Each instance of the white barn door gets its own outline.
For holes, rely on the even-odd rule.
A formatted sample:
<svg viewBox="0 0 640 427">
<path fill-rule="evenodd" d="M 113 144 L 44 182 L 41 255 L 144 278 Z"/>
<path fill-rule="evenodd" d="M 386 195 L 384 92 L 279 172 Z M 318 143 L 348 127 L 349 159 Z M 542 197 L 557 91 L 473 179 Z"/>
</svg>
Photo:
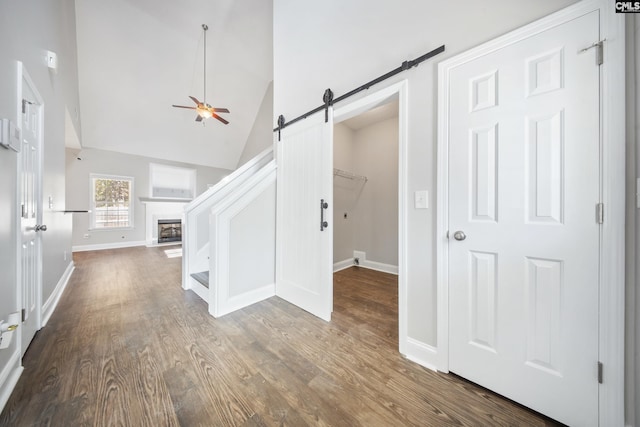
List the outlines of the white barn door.
<svg viewBox="0 0 640 427">
<path fill-rule="evenodd" d="M 582 50 L 599 41 L 599 12 L 592 12 L 460 65 L 451 71 L 449 102 L 449 370 L 569 425 L 596 425 L 598 421 L 598 309 L 600 228 L 596 214 L 600 191 L 599 68 L 596 62 L 596 49 Z"/>
<path fill-rule="evenodd" d="M 277 144 L 277 184 L 276 295 L 327 321 L 330 321 L 333 304 L 332 265 L 332 225 L 330 220 L 333 216 L 332 143 L 332 110 L 326 124 L 324 114 L 319 113 L 291 125 L 281 131 L 281 139 Z"/>
</svg>

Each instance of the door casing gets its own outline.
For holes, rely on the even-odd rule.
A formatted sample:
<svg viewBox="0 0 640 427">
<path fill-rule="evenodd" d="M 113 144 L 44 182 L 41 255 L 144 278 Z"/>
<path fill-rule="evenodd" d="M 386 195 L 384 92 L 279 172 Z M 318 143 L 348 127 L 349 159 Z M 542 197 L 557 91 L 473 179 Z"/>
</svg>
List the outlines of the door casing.
<svg viewBox="0 0 640 427">
<path fill-rule="evenodd" d="M 601 198 L 605 207 L 605 220 L 601 230 L 600 263 L 600 281 L 601 285 L 599 293 L 599 346 L 600 361 L 604 367 L 605 380 L 599 386 L 599 425 L 624 425 L 624 293 L 625 171 L 625 156 L 624 35 L 624 18 L 614 12 L 613 3 L 602 0 L 586 0 L 578 3 L 533 23 L 449 59 L 439 64 L 438 73 L 437 222 L 436 228 L 437 308 L 437 369 L 444 372 L 449 372 L 449 314 L 448 289 L 449 285 L 448 232 L 449 205 L 448 158 L 449 143 L 448 126 L 450 71 L 457 66 L 598 9 L 600 16 L 601 39 L 605 39 L 604 62 L 600 69 L 600 113 L 602 148 Z"/>
<path fill-rule="evenodd" d="M 407 355 L 407 347 L 411 344 L 408 339 L 408 319 L 407 286 L 406 282 L 407 276 L 406 247 L 407 237 L 407 178 L 408 174 L 407 161 L 408 125 L 407 120 L 408 114 L 408 80 L 401 80 L 350 103 L 339 107 L 334 107 L 333 114 L 333 124 L 338 123 L 363 113 L 387 102 L 392 98 L 397 97 L 399 105 L 398 126 L 398 211 L 398 279 L 399 353 Z"/>
</svg>

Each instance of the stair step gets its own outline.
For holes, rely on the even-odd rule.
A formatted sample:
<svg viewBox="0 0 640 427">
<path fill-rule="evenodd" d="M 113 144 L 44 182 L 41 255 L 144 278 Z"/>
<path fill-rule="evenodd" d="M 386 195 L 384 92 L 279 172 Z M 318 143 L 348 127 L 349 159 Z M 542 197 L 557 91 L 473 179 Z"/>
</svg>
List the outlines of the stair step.
<svg viewBox="0 0 640 427">
<path fill-rule="evenodd" d="M 207 288 L 209 287 L 209 271 L 203 271 L 205 272 L 193 273 L 190 276 Z"/>
</svg>

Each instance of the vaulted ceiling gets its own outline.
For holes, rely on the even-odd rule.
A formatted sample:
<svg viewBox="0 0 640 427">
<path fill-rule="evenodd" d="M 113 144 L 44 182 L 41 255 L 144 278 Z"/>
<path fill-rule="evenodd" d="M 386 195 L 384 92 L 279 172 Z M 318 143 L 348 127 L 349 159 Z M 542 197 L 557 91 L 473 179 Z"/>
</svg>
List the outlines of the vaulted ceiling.
<svg viewBox="0 0 640 427">
<path fill-rule="evenodd" d="M 266 92 L 273 77 L 272 30 L 272 0 L 160 0 L 83 0 L 76 2 L 77 43 L 82 146 L 229 169 L 235 169 Z M 208 119 L 205 126 L 195 121 L 195 110 L 171 108 L 171 104 L 192 105 L 189 94 L 203 100 L 203 37 L 202 24 L 207 24 L 207 102 L 215 107 L 227 107 L 231 114 L 223 114 L 231 123 L 226 126 L 214 119 Z"/>
</svg>

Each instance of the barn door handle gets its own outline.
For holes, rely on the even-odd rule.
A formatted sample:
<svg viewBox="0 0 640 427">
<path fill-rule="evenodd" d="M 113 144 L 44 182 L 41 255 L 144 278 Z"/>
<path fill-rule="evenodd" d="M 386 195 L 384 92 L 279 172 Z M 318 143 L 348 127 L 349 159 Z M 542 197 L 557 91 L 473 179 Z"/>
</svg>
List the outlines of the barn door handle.
<svg viewBox="0 0 640 427">
<path fill-rule="evenodd" d="M 321 215 L 320 226 L 320 230 L 324 232 L 324 229 L 328 227 L 328 222 L 324 220 L 324 212 L 328 207 L 328 203 L 323 199 L 321 199 L 320 204 L 320 211 Z"/>
</svg>

